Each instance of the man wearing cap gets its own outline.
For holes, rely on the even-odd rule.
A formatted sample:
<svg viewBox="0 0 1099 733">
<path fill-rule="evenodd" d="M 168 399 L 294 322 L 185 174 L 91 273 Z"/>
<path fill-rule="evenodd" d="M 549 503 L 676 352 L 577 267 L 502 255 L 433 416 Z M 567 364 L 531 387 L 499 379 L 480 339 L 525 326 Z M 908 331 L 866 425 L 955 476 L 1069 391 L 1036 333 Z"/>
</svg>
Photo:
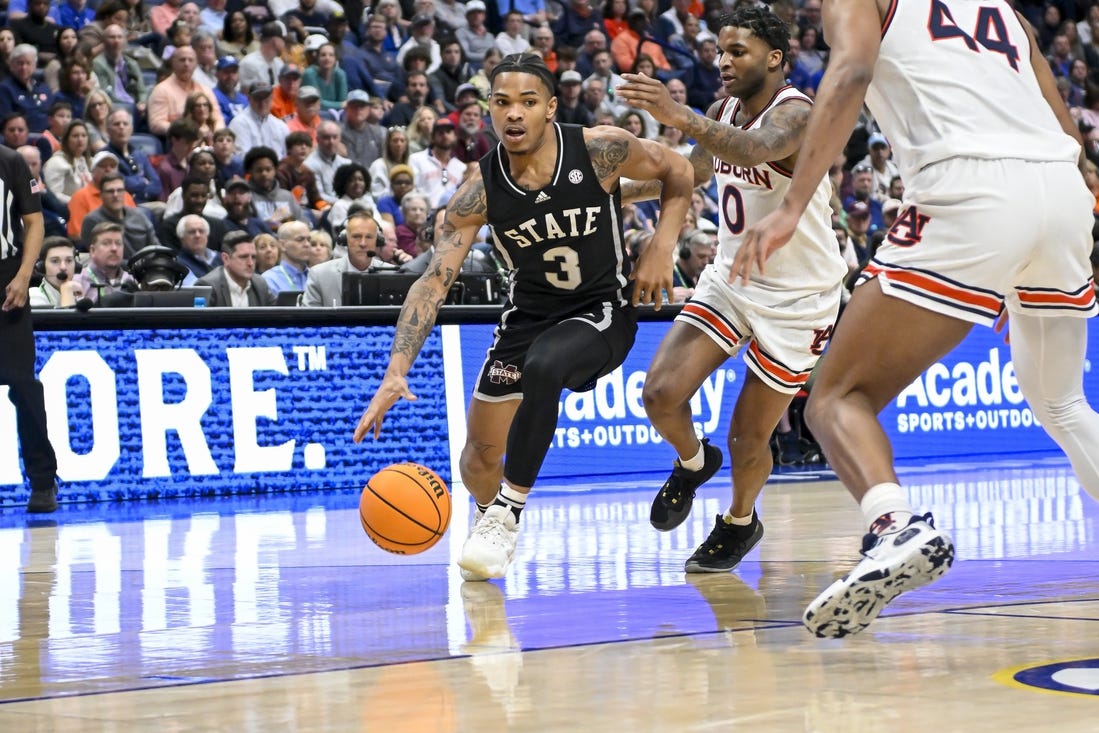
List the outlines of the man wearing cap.
<svg viewBox="0 0 1099 733">
<path fill-rule="evenodd" d="M 591 112 L 581 102 L 581 89 L 582 79 L 580 73 L 575 70 L 568 70 L 561 74 L 558 85 L 558 103 L 556 115 L 556 122 L 589 126 L 594 125 L 594 118 Z"/>
<path fill-rule="evenodd" d="M 280 119 L 284 120 L 294 113 L 295 109 L 298 91 L 302 85 L 303 72 L 297 64 L 289 63 L 284 66 L 279 75 L 277 84 L 274 88 L 271 114 Z"/>
<path fill-rule="evenodd" d="M 871 231 L 871 213 L 869 205 L 865 202 L 860 200 L 851 200 L 845 207 L 845 221 L 850 240 L 860 263 L 866 262 L 869 254 L 869 238 Z"/>
<path fill-rule="evenodd" d="M 166 135 L 170 123 L 181 118 L 188 96 L 196 92 L 203 92 L 211 103 L 212 127 L 217 130 L 225 124 L 212 89 L 194 80 L 193 76 L 197 62 L 197 55 L 189 45 L 175 48 L 171 58 L 172 73 L 154 87 L 148 98 L 148 122 L 150 132 L 156 135 Z"/>
<path fill-rule="evenodd" d="M 341 129 L 341 139 L 349 159 L 368 167 L 374 161 L 380 157 L 383 149 L 386 132 L 381 126 L 368 121 L 370 98 L 366 92 L 357 89 L 349 92 Z"/>
<path fill-rule="evenodd" d="M 293 7 L 279 17 L 290 32 L 296 34 L 299 39 L 306 39 L 309 33 L 313 29 L 323 28 L 329 18 L 329 11 L 319 8 L 317 0 L 301 0 Z"/>
<path fill-rule="evenodd" d="M 149 91 L 146 86 L 141 69 L 136 60 L 125 55 L 124 50 L 127 44 L 126 31 L 121 25 L 109 25 L 103 33 L 103 51 L 92 59 L 92 69 L 100 88 L 106 92 L 114 104 L 134 104 L 139 115 L 144 115 Z"/>
<path fill-rule="evenodd" d="M 255 215 L 255 211 L 252 205 L 252 192 L 251 185 L 243 177 L 237 176 L 227 181 L 222 190 L 222 202 L 227 212 L 225 223 L 229 231 L 243 231 L 254 237 L 260 234 L 274 234 L 273 230 L 265 222 Z"/>
<path fill-rule="evenodd" d="M 81 224 L 88 213 L 102 204 L 99 185 L 104 176 L 109 173 L 118 173 L 118 159 L 114 154 L 106 150 L 101 150 L 92 158 L 91 167 L 91 174 L 92 180 L 73 193 L 69 203 L 69 217 L 67 225 L 67 235 L 71 238 L 77 238 L 81 231 Z M 128 206 L 135 207 L 136 203 L 127 192 L 125 199 Z"/>
<path fill-rule="evenodd" d="M 220 254 L 221 265 L 197 280 L 195 285 L 210 286 L 212 290 L 207 305 L 211 307 L 241 307 L 274 306 L 275 299 L 266 282 L 256 271 L 256 249 L 251 235 L 243 231 L 237 231 L 227 234 L 222 243 Z"/>
<path fill-rule="evenodd" d="M 285 121 L 290 132 L 306 132 L 316 144 L 317 130 L 322 119 L 320 115 L 321 107 L 321 95 L 319 90 L 312 86 L 302 86 L 298 92 L 295 113 L 286 118 Z"/>
<path fill-rule="evenodd" d="M 219 107 L 226 124 L 230 124 L 235 117 L 246 109 L 248 105 L 248 98 L 239 89 L 239 61 L 233 55 L 226 55 L 218 59 L 216 70 L 217 83 L 213 90 Z"/>
<path fill-rule="evenodd" d="M 486 51 L 495 47 L 496 39 L 488 30 L 485 24 L 487 12 L 487 8 L 483 0 L 469 0 L 465 5 L 465 25 L 457 29 L 455 33 L 464 51 L 467 58 L 477 62 L 482 59 Z"/>
<path fill-rule="evenodd" d="M 869 150 L 868 155 L 858 164 L 871 167 L 872 174 L 871 199 L 884 203 L 890 196 L 890 184 L 893 178 L 900 175 L 898 166 L 891 158 L 891 148 L 885 136 L 880 132 L 874 132 L 869 136 L 868 145 Z"/>
<path fill-rule="evenodd" d="M 265 82 L 260 81 L 255 83 L 248 91 L 248 107 L 233 119 L 228 128 L 236 135 L 236 148 L 239 153 L 246 154 L 251 148 L 263 146 L 273 149 L 280 159 L 285 156 L 285 138 L 290 132 L 285 122 L 271 114 L 273 88 Z"/>
<path fill-rule="evenodd" d="M 244 56 L 240 63 L 240 81 L 242 88 L 247 89 L 256 83 L 263 82 L 272 87 L 277 83 L 279 73 L 285 65 L 281 57 L 285 49 L 284 31 L 281 22 L 269 21 L 260 28 L 260 48 Z"/>
<path fill-rule="evenodd" d="M 102 204 L 85 215 L 77 233 L 74 238 L 84 243 L 88 243 L 95 226 L 105 221 L 120 225 L 123 229 L 124 256 L 128 259 L 138 251 L 147 246 L 160 244 L 150 219 L 142 210 L 134 206 L 126 189 L 123 177 L 116 172 L 109 172 L 99 177 L 98 188 Z"/>
<path fill-rule="evenodd" d="M 457 135 L 455 125 L 448 117 L 441 117 L 436 121 L 432 131 L 430 145 L 427 149 L 411 154 L 408 161 L 414 172 L 415 188 L 427 195 L 429 207 L 433 209 L 448 200 L 462 181 L 465 172 L 466 164 L 456 158 L 453 153 L 457 142 Z"/>
<path fill-rule="evenodd" d="M 409 28 L 409 37 L 397 52 L 397 63 L 402 63 L 405 56 L 412 47 L 419 47 L 429 51 L 430 61 L 426 70 L 429 75 L 434 73 L 438 69 L 442 62 L 440 45 L 433 38 L 435 27 L 434 17 L 424 14 L 418 14 L 413 18 Z"/>
<path fill-rule="evenodd" d="M 315 148 L 305 160 L 304 166 L 313 172 L 321 198 L 331 205 L 339 198 L 334 191 L 333 183 L 336 170 L 341 166 L 351 163 L 351 159 L 340 155 L 342 131 L 340 125 L 334 121 L 328 120 L 321 123 L 317 132 L 317 140 Z"/>
<path fill-rule="evenodd" d="M 126 190 L 136 203 L 144 204 L 160 200 L 161 188 L 161 179 L 156 169 L 146 153 L 130 144 L 133 133 L 133 117 L 127 108 L 119 108 L 112 111 L 107 118 L 106 130 L 108 141 L 105 151 L 112 153 L 118 161 L 118 172 L 124 177 Z"/>
<path fill-rule="evenodd" d="M 864 163 L 859 163 L 852 168 L 851 177 L 852 194 L 844 199 L 844 209 L 848 211 L 849 205 L 857 200 L 867 204 L 871 219 L 871 229 L 881 228 L 883 221 L 881 206 L 881 201 L 873 197 L 873 167 Z"/>
</svg>

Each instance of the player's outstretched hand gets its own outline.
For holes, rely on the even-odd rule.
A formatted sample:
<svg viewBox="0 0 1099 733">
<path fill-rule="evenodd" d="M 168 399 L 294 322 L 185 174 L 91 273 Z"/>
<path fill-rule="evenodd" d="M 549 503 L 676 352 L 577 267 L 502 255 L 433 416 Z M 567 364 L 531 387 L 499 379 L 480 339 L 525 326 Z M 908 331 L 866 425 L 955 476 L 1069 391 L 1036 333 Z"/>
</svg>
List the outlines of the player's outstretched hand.
<svg viewBox="0 0 1099 733">
<path fill-rule="evenodd" d="M 409 389 L 404 377 L 394 374 L 387 373 L 356 427 L 353 438 L 355 444 L 360 443 L 372 430 L 374 439 L 379 438 L 385 413 L 401 398 L 413 401 L 418 399 Z"/>
<path fill-rule="evenodd" d="M 656 255 L 661 249 L 653 244 L 648 246 L 639 257 L 629 277 L 635 282 L 631 301 L 634 306 L 652 303 L 656 310 L 660 310 L 664 300 L 664 294 L 673 292 L 673 282 L 671 262 L 670 256 L 662 259 Z"/>
<path fill-rule="evenodd" d="M 680 127 L 684 124 L 681 115 L 684 109 L 672 99 L 666 86 L 661 81 L 642 74 L 625 73 L 622 77 L 626 83 L 618 86 L 615 92 L 631 106 L 646 111 L 662 124 Z"/>
<path fill-rule="evenodd" d="M 755 225 L 746 230 L 740 246 L 734 259 L 729 276 L 729 283 L 735 283 L 738 278 L 747 286 L 754 267 L 762 274 L 765 269 L 765 262 L 773 252 L 788 242 L 795 230 L 800 216 L 781 206 L 763 218 Z"/>
</svg>

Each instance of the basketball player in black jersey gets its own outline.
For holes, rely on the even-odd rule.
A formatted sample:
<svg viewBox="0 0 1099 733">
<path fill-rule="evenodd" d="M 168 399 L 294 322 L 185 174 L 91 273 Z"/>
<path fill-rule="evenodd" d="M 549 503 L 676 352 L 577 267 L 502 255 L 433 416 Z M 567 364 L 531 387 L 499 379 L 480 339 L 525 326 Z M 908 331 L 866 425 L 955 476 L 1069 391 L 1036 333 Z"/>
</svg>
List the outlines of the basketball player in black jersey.
<svg viewBox="0 0 1099 733">
<path fill-rule="evenodd" d="M 583 390 L 619 366 L 633 343 L 636 327 L 633 308 L 640 303 L 662 304 L 662 293 L 672 289 L 672 251 L 692 193 L 693 171 L 684 156 L 615 127 L 586 128 L 555 124 L 554 77 L 539 56 L 527 53 L 507 56 L 491 73 L 490 111 L 500 144 L 475 166 L 449 203 L 431 264 L 410 290 L 400 314 L 388 369 L 353 434 L 357 443 L 372 431 L 378 437 L 385 413 L 401 398 L 416 400 L 405 379 L 480 228 L 489 223 L 496 250 L 512 270 L 509 295 L 467 414 L 467 437 L 460 461 L 461 478 L 477 502 L 476 521 L 458 562 L 467 581 L 503 577 L 515 551 L 520 512 L 535 481 L 556 429 L 559 396 L 563 389 Z M 663 180 L 662 215 L 651 243 L 630 273 L 621 224 L 620 178 Z"/>
</svg>

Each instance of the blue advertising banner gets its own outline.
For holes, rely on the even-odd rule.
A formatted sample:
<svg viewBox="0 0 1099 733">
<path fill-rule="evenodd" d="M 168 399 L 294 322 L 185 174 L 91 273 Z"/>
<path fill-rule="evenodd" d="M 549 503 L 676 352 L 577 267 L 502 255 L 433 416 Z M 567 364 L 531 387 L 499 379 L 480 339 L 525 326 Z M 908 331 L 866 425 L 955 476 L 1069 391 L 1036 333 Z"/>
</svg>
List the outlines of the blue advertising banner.
<svg viewBox="0 0 1099 733">
<path fill-rule="evenodd" d="M 449 480 L 449 456 L 444 395 L 438 388 L 441 347 L 437 329 L 428 340 L 408 381 L 419 398 L 414 409 L 396 410 L 385 420 L 385 440 L 354 445 L 351 435 L 388 362 L 392 327 L 326 328 L 233 328 L 91 331 L 49 331 L 37 333 L 39 375 L 44 387 L 50 433 L 67 498 L 88 500 L 361 487 L 376 470 L 388 464 L 413 459 L 436 468 Z M 20 501 L 26 495 L 19 466 L 15 410 L 0 386 L 0 502 Z"/>
</svg>

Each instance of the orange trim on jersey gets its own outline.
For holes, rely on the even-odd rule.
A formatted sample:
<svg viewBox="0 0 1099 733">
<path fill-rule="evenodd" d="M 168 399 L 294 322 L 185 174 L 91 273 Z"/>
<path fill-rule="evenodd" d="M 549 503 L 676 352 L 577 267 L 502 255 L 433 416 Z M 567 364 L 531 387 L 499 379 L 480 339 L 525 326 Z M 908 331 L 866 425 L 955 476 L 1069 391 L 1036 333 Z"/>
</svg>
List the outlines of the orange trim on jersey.
<svg viewBox="0 0 1099 733">
<path fill-rule="evenodd" d="M 791 372 L 785 367 L 763 354 L 754 339 L 749 346 L 750 353 L 762 369 L 779 382 L 793 386 L 803 384 L 808 381 L 810 372 L 806 371 L 799 374 Z"/>
<path fill-rule="evenodd" d="M 711 311 L 695 303 L 688 302 L 681 310 L 681 314 L 694 316 L 702 320 L 724 338 L 734 345 L 740 342 L 741 336 L 726 323 L 719 318 Z"/>
<path fill-rule="evenodd" d="M 1095 301 L 1095 296 L 1093 288 L 1090 283 L 1076 295 L 1060 291 L 1048 290 L 1037 291 L 1033 290 L 1016 289 L 1020 302 L 1023 306 L 1064 306 L 1084 308 L 1090 307 Z"/>
<path fill-rule="evenodd" d="M 883 276 L 887 279 L 922 290 L 941 299 L 954 302 L 963 307 L 980 309 L 995 316 L 1001 310 L 1001 299 L 989 294 L 976 292 L 958 285 L 954 285 L 914 271 L 888 268 L 870 262 L 864 270 L 869 277 Z"/>
<path fill-rule="evenodd" d="M 897 10 L 899 0 L 891 0 L 889 7 L 887 8 L 885 16 L 882 23 L 881 32 L 881 37 L 884 37 L 889 28 Z"/>
</svg>

